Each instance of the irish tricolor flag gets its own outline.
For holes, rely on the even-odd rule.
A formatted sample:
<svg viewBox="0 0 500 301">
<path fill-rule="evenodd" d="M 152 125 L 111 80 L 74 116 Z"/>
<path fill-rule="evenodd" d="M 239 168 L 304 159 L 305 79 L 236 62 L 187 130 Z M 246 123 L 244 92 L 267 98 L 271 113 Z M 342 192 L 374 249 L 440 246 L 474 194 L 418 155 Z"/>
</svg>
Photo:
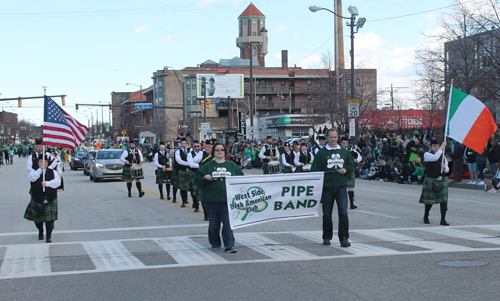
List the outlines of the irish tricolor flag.
<svg viewBox="0 0 500 301">
<path fill-rule="evenodd" d="M 458 141 L 479 153 L 482 153 L 490 137 L 497 130 L 497 126 L 488 108 L 480 101 L 474 97 L 463 92 L 452 86 L 448 109 L 447 136 Z"/>
</svg>

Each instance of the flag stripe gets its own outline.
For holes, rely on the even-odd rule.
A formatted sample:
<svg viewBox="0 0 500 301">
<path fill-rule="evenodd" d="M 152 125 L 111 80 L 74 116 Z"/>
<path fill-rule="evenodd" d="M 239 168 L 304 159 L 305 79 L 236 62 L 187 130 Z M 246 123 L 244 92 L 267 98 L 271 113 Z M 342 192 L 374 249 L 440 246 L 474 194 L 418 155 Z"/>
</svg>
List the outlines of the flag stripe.
<svg viewBox="0 0 500 301">
<path fill-rule="evenodd" d="M 453 117 L 458 108 L 461 104 L 463 100 L 467 98 L 469 95 L 454 87 L 452 89 L 452 98 L 449 111 L 449 119 L 450 121 Z"/>
<path fill-rule="evenodd" d="M 476 120 L 481 114 L 485 107 L 480 101 L 469 95 L 460 102 L 460 106 L 456 108 L 454 113 L 454 117 L 450 119 L 448 130 L 448 136 L 459 141 L 463 141 L 476 121 Z M 455 95 L 452 98 L 452 105 L 455 101 Z M 450 115 L 451 113 L 451 105 L 450 107 Z"/>
<path fill-rule="evenodd" d="M 484 150 L 485 145 L 485 141 L 488 141 L 491 136 L 491 134 L 495 132 L 497 127 L 488 109 L 484 108 L 477 120 L 471 128 L 468 134 L 463 141 L 463 144 L 480 153 Z"/>
</svg>

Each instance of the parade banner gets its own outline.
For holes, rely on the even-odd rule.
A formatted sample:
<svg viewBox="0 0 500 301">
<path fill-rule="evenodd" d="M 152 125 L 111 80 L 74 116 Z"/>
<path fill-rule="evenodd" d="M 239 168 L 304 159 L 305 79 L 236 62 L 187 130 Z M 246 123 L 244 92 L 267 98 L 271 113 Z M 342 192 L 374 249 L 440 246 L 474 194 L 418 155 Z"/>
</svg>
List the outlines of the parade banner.
<svg viewBox="0 0 500 301">
<path fill-rule="evenodd" d="M 267 222 L 274 221 L 312 217 L 318 216 L 323 184 L 324 172 L 306 172 L 308 173 L 259 175 L 239 177 L 230 177 L 226 178 L 227 200 L 231 229 L 235 229 Z"/>
</svg>

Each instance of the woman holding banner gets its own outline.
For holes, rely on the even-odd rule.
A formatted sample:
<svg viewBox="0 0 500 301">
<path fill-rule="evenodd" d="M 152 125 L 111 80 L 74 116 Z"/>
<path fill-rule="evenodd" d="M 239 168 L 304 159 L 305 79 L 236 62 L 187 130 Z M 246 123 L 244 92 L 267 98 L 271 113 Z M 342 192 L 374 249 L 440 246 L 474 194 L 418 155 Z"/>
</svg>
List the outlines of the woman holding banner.
<svg viewBox="0 0 500 301">
<path fill-rule="evenodd" d="M 234 247 L 235 241 L 234 236 L 229 223 L 229 216 L 227 204 L 227 196 L 226 191 L 225 178 L 231 176 L 242 176 L 243 172 L 234 162 L 225 160 L 227 148 L 221 143 L 217 143 L 213 146 L 212 155 L 216 158 L 202 167 L 195 173 L 195 182 L 202 191 L 202 201 L 208 213 L 209 223 L 208 238 L 211 245 L 211 250 L 216 251 L 221 247 L 220 230 L 220 225 L 222 221 L 222 238 L 225 248 L 225 252 L 230 253 L 236 253 L 237 251 Z"/>
</svg>

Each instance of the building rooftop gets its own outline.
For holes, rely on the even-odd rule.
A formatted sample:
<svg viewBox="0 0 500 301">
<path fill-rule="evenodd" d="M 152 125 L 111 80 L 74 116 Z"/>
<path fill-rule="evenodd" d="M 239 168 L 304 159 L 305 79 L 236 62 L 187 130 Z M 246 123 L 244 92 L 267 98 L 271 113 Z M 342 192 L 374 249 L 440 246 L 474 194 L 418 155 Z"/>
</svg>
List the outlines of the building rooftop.
<svg viewBox="0 0 500 301">
<path fill-rule="evenodd" d="M 240 17 L 243 16 L 263 16 L 264 18 L 264 14 L 258 9 L 252 4 L 254 3 L 250 3 L 250 5 L 241 13 Z"/>
</svg>

